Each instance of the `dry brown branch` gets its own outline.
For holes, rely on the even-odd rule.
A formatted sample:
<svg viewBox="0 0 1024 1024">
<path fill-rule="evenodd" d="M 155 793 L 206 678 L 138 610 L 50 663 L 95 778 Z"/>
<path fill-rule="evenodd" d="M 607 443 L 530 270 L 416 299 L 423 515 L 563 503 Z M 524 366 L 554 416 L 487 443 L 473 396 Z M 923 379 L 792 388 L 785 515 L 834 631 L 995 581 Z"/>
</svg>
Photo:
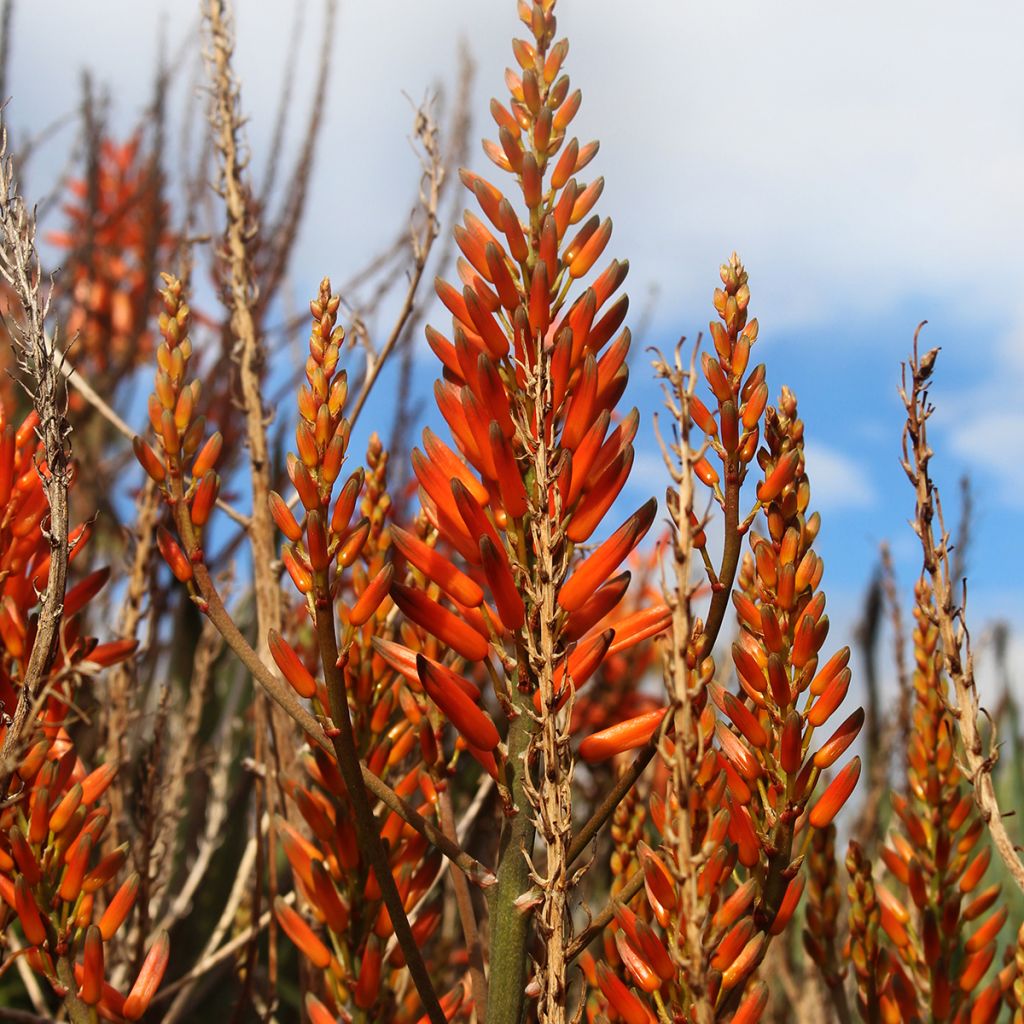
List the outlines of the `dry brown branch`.
<svg viewBox="0 0 1024 1024">
<path fill-rule="evenodd" d="M 546 848 L 543 872 L 533 861 L 530 846 L 523 850 L 539 900 L 533 922 L 543 942 L 544 954 L 534 974 L 538 1020 L 546 1024 L 565 1024 L 569 961 L 567 954 L 574 938 L 570 910 L 573 889 L 589 864 L 572 871 L 569 853 L 572 842 L 572 781 L 576 762 L 570 745 L 573 698 L 558 711 L 554 678 L 559 633 L 557 595 L 560 581 L 566 578 L 570 548 L 561 529 L 562 509 L 555 482 L 561 465 L 555 464 L 544 432 L 531 430 L 530 407 L 523 404 L 517 425 L 531 459 L 535 485 L 528 514 L 533 563 L 519 566 L 525 578 L 522 586 L 536 615 L 536 626 L 524 631 L 525 649 L 521 655 L 539 693 L 541 712 L 534 722 L 525 755 L 522 776 L 523 792 L 532 808 L 534 829 Z M 550 351 L 542 352 L 533 368 L 523 368 L 532 408 L 547 415 L 553 404 Z M 548 494 L 555 494 L 553 510 L 548 509 Z"/>
<path fill-rule="evenodd" d="M 907 421 L 904 429 L 902 466 L 915 490 L 916 513 L 913 525 L 922 545 L 924 569 L 931 581 L 935 602 L 935 624 L 939 629 L 946 672 L 952 682 L 956 699 L 951 711 L 962 742 L 965 775 L 972 785 L 979 810 L 988 827 L 994 845 L 1016 884 L 1024 891 L 1024 864 L 1005 826 L 992 781 L 992 769 L 999 755 L 992 729 L 988 754 L 984 752 L 979 726 L 979 700 L 974 676 L 972 647 L 965 617 L 966 585 L 959 606 L 954 597 L 950 558 L 949 536 L 945 527 L 939 493 L 929 475 L 929 465 L 933 452 L 927 440 L 927 422 L 935 408 L 929 402 L 928 386 L 939 350 L 935 348 L 919 356 L 918 343 L 923 322 L 915 332 L 913 352 L 909 363 L 904 365 L 900 394 L 907 412 Z"/>
<path fill-rule="evenodd" d="M 662 383 L 665 405 L 672 418 L 673 438 L 669 445 L 658 432 L 663 459 L 672 481 L 667 497 L 671 531 L 673 577 L 663 582 L 666 603 L 672 611 L 672 642 L 665 647 L 663 670 L 670 710 L 665 717 L 666 729 L 670 723 L 676 739 L 671 748 L 666 744 L 661 754 L 669 773 L 665 796 L 667 804 L 680 809 L 666 820 L 665 844 L 671 849 L 683 925 L 679 941 L 671 950 L 691 995 L 694 1019 L 701 1024 L 714 1021 L 714 1004 L 708 993 L 708 959 L 701 928 L 708 915 L 707 896 L 700 893 L 699 874 L 706 857 L 695 843 L 690 798 L 695 766 L 701 763 L 704 751 L 701 732 L 697 727 L 695 704 L 701 690 L 700 673 L 691 671 L 686 657 L 693 644 L 694 624 L 691 607 L 694 592 L 693 463 L 704 451 L 694 451 L 690 443 L 690 405 L 697 378 L 695 371 L 698 345 L 692 347 L 688 364 L 683 361 L 682 340 L 676 346 L 671 364 L 660 353 L 653 366 Z"/>
<path fill-rule="evenodd" d="M 67 574 L 69 518 L 68 497 L 71 469 L 70 429 L 66 417 L 66 393 L 55 365 L 54 343 L 48 339 L 44 330 L 50 299 L 41 295 L 41 271 L 35 245 L 35 218 L 18 192 L 12 157 L 8 156 L 6 123 L 0 118 L 0 273 L 13 289 L 21 305 L 22 318 L 12 317 L 8 327 L 16 347 L 16 362 L 39 419 L 37 433 L 43 444 L 43 461 L 37 461 L 37 469 L 43 481 L 49 507 L 44 534 L 50 545 L 50 569 L 38 612 L 36 634 L 20 688 L 17 706 L 9 723 L 0 754 L 0 790 L 6 791 L 6 784 L 29 723 L 29 713 L 57 654 Z"/>
</svg>

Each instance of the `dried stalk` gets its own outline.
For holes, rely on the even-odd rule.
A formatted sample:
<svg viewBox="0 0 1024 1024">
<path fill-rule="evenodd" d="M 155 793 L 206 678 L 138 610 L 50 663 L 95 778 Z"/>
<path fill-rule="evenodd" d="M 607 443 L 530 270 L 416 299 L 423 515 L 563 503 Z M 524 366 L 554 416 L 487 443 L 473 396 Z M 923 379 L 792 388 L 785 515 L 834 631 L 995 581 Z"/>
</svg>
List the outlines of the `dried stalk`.
<svg viewBox="0 0 1024 1024">
<path fill-rule="evenodd" d="M 670 704 L 665 723 L 671 723 L 676 740 L 672 746 L 665 745 L 661 755 L 669 771 L 665 795 L 666 805 L 676 811 L 666 818 L 665 843 L 672 853 L 667 862 L 672 865 L 680 901 L 679 918 L 683 923 L 678 942 L 670 944 L 670 951 L 690 992 L 692 1018 L 699 1024 L 711 1024 L 715 1018 L 714 1003 L 708 992 L 708 955 L 701 932 L 708 913 L 708 898 L 699 891 L 699 874 L 706 859 L 695 841 L 690 798 L 696 768 L 705 753 L 694 704 L 703 685 L 686 660 L 695 640 L 691 604 L 696 587 L 693 581 L 693 462 L 703 454 L 690 448 L 690 405 L 696 382 L 695 365 L 697 346 L 692 349 L 688 368 L 684 366 L 681 342 L 676 346 L 671 366 L 662 355 L 654 363 L 655 374 L 662 380 L 665 406 L 672 417 L 674 441 L 669 446 L 658 433 L 664 461 L 674 485 L 668 494 L 673 556 L 673 579 L 664 583 L 665 600 L 672 612 L 672 639 L 664 651 L 664 680 Z"/>
<path fill-rule="evenodd" d="M 36 632 L 13 716 L 9 721 L 0 754 L 0 792 L 5 792 L 27 730 L 31 727 L 30 711 L 39 695 L 57 653 L 67 575 L 69 519 L 68 498 L 71 470 L 70 427 L 66 418 L 66 396 L 55 362 L 55 344 L 43 331 L 51 297 L 40 295 L 41 270 L 35 245 L 36 220 L 18 192 L 12 157 L 8 154 L 6 123 L 0 118 L 0 274 L 12 288 L 21 305 L 23 318 L 12 317 L 8 327 L 16 348 L 16 362 L 39 419 L 37 433 L 43 444 L 43 460 L 36 464 L 46 492 L 49 508 L 44 534 L 50 545 L 50 566 L 37 617 Z"/>
<path fill-rule="evenodd" d="M 531 565 L 521 567 L 529 573 L 525 588 L 537 622 L 524 632 L 526 665 L 540 695 L 541 713 L 532 733 L 522 771 L 524 792 L 534 811 L 534 827 L 544 843 L 546 855 L 543 874 L 532 862 L 529 849 L 523 850 L 530 864 L 530 877 L 539 894 L 539 906 L 534 914 L 535 925 L 543 941 L 544 956 L 535 973 L 535 984 L 539 986 L 537 1013 L 541 1024 L 564 1024 L 566 1019 L 567 951 L 573 937 L 569 908 L 572 889 L 586 867 L 571 875 L 569 854 L 572 838 L 572 781 L 575 763 L 570 744 L 571 699 L 563 710 L 557 711 L 553 669 L 557 661 L 558 625 L 557 591 L 568 570 L 568 545 L 560 527 L 562 511 L 556 480 L 558 467 L 552 464 L 545 428 L 552 410 L 551 354 L 539 344 L 535 367 L 526 370 L 532 408 L 523 411 L 538 425 L 533 439 L 526 419 L 519 424 L 532 462 L 534 482 L 528 514 L 534 556 Z M 553 514 L 548 507 L 548 494 L 555 493 Z M 535 784 L 531 766 L 537 764 Z"/>
<path fill-rule="evenodd" d="M 929 463 L 933 453 L 927 438 L 927 421 L 935 408 L 929 403 L 928 386 L 939 349 L 933 349 L 919 356 L 918 341 L 923 322 L 915 333 L 912 358 L 904 366 L 900 394 L 907 412 L 907 421 L 904 429 L 902 466 L 915 490 L 916 513 L 913 525 L 922 545 L 925 572 L 930 579 L 934 595 L 934 622 L 940 633 L 946 672 L 953 684 L 957 703 L 950 709 L 963 745 L 964 773 L 973 787 L 975 800 L 987 825 L 994 845 L 1015 883 L 1024 891 L 1024 865 L 1006 828 L 992 781 L 992 769 L 999 755 L 993 729 L 988 754 L 984 753 L 978 722 L 979 700 L 974 676 L 972 647 L 965 617 L 966 585 L 960 606 L 954 602 L 949 537 L 945 527 L 939 493 L 929 475 Z"/>
</svg>

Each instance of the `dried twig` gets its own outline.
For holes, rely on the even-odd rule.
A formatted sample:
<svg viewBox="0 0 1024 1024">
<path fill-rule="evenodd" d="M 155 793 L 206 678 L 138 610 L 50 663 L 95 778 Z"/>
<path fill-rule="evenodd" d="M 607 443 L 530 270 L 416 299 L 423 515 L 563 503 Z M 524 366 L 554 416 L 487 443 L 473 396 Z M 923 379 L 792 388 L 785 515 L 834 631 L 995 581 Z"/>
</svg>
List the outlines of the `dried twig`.
<svg viewBox="0 0 1024 1024">
<path fill-rule="evenodd" d="M 66 417 L 66 393 L 55 365 L 55 346 L 44 330 L 50 299 L 41 295 L 41 271 L 35 245 L 35 219 L 18 192 L 12 157 L 8 154 L 6 124 L 0 120 L 0 273 L 16 293 L 22 308 L 22 318 L 12 317 L 8 327 L 16 347 L 17 363 L 39 419 L 37 431 L 43 445 L 43 456 L 36 465 L 43 482 L 50 510 L 44 532 L 50 546 L 50 566 L 37 617 L 36 633 L 19 692 L 18 701 L 0 749 L 0 791 L 4 791 L 29 723 L 29 712 L 56 657 L 66 584 L 69 522 L 68 495 L 71 471 L 70 429 Z"/>
<path fill-rule="evenodd" d="M 965 775 L 972 785 L 979 810 L 989 829 L 993 843 L 1015 883 L 1024 891 L 1024 864 L 1005 826 L 992 781 L 992 769 L 998 757 L 994 734 L 990 736 L 989 752 L 985 754 L 979 729 L 979 700 L 974 676 L 972 647 L 965 617 L 966 586 L 959 605 L 955 602 L 951 569 L 949 536 L 945 527 L 939 493 L 929 475 L 929 463 L 933 453 L 927 438 L 927 421 L 935 408 L 929 403 L 928 386 L 939 350 L 935 348 L 920 356 L 917 345 L 923 322 L 915 332 L 913 354 L 904 368 L 900 391 L 907 413 L 907 421 L 904 429 L 902 466 L 915 490 L 916 513 L 913 525 L 922 545 L 925 572 L 930 579 L 935 601 L 934 619 L 940 634 L 946 671 L 954 687 L 956 702 L 951 711 L 962 741 Z"/>
</svg>

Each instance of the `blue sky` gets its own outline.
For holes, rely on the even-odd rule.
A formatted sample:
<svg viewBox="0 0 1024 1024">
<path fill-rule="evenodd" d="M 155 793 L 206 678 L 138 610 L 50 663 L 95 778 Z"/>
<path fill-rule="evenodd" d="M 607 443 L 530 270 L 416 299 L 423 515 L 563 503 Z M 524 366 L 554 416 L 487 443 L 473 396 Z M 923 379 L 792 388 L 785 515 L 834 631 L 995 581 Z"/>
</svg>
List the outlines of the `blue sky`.
<svg viewBox="0 0 1024 1024">
<path fill-rule="evenodd" d="M 1024 72 L 1017 47 L 1024 34 L 1024 8 L 1007 0 L 983 4 L 873 0 L 854 5 L 673 2 L 621 5 L 608 0 L 562 0 L 559 26 L 573 41 L 567 68 L 584 95 L 578 132 L 603 141 L 594 169 L 608 181 L 599 209 L 615 220 L 614 253 L 631 259 L 630 290 L 637 313 L 656 286 L 649 333 L 635 343 L 665 345 L 706 328 L 718 264 L 735 249 L 747 263 L 772 394 L 785 382 L 796 390 L 807 428 L 814 499 L 825 519 L 821 542 L 836 632 L 848 631 L 883 538 L 892 543 L 907 594 L 920 562 L 907 524 L 913 497 L 898 465 L 902 409 L 895 389 L 916 323 L 928 318 L 924 344 L 943 346 L 935 383 L 934 466 L 951 514 L 956 508 L 956 479 L 967 468 L 974 479 L 977 516 L 970 565 L 976 633 L 996 614 L 1015 619 L 1023 597 L 1024 542 L 1020 533 L 1024 440 L 1024 252 L 1018 241 L 1024 214 Z M 290 286 L 297 297 L 312 293 L 324 272 L 340 281 L 392 237 L 407 215 L 418 170 L 406 139 L 411 121 L 409 100 L 453 79 L 457 39 L 465 36 L 478 65 L 473 101 L 474 139 L 491 130 L 486 100 L 503 94 L 502 75 L 517 28 L 514 0 L 380 0 L 341 4 L 331 88 L 307 221 L 293 263 Z M 79 71 L 86 65 L 111 86 L 114 124 L 131 125 L 146 101 L 161 23 L 171 50 L 196 21 L 191 3 L 52 0 L 16 6 L 9 118 L 16 129 L 38 128 L 76 103 Z M 289 28 L 271 0 L 238 0 L 238 63 L 256 168 L 264 164 Z M 627 400 L 640 405 L 654 464 L 649 415 L 659 400 L 639 355 Z M 42 190 L 61 165 L 60 136 L 29 167 L 29 188 Z M 303 53 L 315 54 L 322 8 L 308 2 Z M 172 100 L 172 118 L 196 101 L 184 74 Z M 434 369 L 426 352 L 419 379 L 427 387 Z M 489 174 L 477 144 L 471 165 Z M 652 470 L 650 491 L 662 487 Z"/>
</svg>

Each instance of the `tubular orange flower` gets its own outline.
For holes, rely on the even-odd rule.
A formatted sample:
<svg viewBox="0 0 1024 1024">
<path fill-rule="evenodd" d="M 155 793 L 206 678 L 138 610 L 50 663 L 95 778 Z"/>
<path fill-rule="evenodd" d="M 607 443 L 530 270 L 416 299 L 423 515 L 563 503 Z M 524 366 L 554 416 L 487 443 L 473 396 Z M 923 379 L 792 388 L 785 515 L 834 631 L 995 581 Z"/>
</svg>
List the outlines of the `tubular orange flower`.
<svg viewBox="0 0 1024 1024">
<path fill-rule="evenodd" d="M 665 716 L 667 709 L 661 708 L 618 723 L 586 738 L 581 743 L 579 749 L 580 756 L 589 763 L 596 763 L 646 744 L 657 730 Z"/>
<path fill-rule="evenodd" d="M 443 673 L 421 655 L 417 655 L 416 664 L 420 680 L 426 692 L 442 712 L 471 745 L 482 751 L 491 751 L 499 744 L 500 738 L 496 728 L 488 715 L 474 703 L 462 687 L 453 684 L 450 673 Z"/>
<path fill-rule="evenodd" d="M 431 632 L 460 655 L 470 661 L 480 661 L 487 657 L 489 646 L 486 640 L 464 620 L 421 593 L 396 582 L 391 585 L 391 596 L 404 614 L 419 625 Z"/>
<path fill-rule="evenodd" d="M 317 968 L 322 970 L 327 968 L 331 961 L 331 952 L 313 932 L 304 920 L 282 897 L 278 896 L 275 900 L 274 907 L 275 916 L 284 932 L 306 958 Z"/>
<path fill-rule="evenodd" d="M 833 780 L 820 797 L 811 811 L 808 820 L 814 828 L 823 828 L 829 824 L 850 796 L 860 775 L 861 762 L 859 757 L 855 757 Z"/>
<path fill-rule="evenodd" d="M 570 613 L 579 610 L 596 589 L 607 580 L 611 574 L 642 539 L 653 522 L 657 509 L 656 499 L 651 499 L 639 509 L 581 564 L 558 592 L 558 604 Z"/>
<path fill-rule="evenodd" d="M 88 1005 L 93 1006 L 99 1003 L 103 994 L 104 970 L 104 950 L 102 937 L 97 925 L 91 925 L 86 932 L 83 955 L 81 986 L 79 996 Z"/>
<path fill-rule="evenodd" d="M 169 934 L 165 931 L 160 933 L 147 954 L 134 985 L 125 1000 L 122 1013 L 125 1018 L 131 1021 L 140 1019 L 148 1008 L 160 985 L 169 962 Z"/>
<path fill-rule="evenodd" d="M 282 674 L 299 695 L 304 698 L 312 698 L 316 693 L 316 682 L 295 651 L 276 630 L 271 630 L 268 635 L 268 645 L 272 656 Z"/>
</svg>

